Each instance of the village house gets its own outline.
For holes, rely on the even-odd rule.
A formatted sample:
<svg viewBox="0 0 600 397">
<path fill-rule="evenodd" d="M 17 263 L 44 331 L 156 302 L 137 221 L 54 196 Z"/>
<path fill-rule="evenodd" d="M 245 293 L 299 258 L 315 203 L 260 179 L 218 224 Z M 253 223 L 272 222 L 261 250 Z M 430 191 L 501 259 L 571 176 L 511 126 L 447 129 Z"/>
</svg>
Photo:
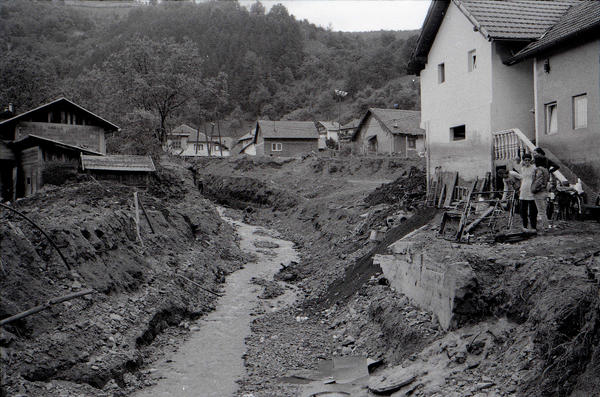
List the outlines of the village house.
<svg viewBox="0 0 600 397">
<path fill-rule="evenodd" d="M 336 143 L 340 141 L 339 140 L 338 134 L 340 131 L 340 123 L 333 121 L 317 121 L 316 126 L 319 133 L 319 150 L 326 149 L 326 140 L 331 140 Z"/>
<path fill-rule="evenodd" d="M 118 131 L 119 127 L 84 108 L 65 98 L 60 98 L 0 122 L 0 193 L 2 200 L 12 200 L 32 194 L 41 188 L 44 182 L 44 173 L 58 164 L 69 165 L 77 170 L 80 154 L 96 155 L 100 156 L 106 154 L 105 134 Z"/>
<path fill-rule="evenodd" d="M 402 157 L 418 157 L 424 150 L 424 131 L 419 127 L 420 116 L 420 112 L 412 110 L 386 109 L 370 108 L 361 119 L 351 138 L 355 152 L 361 154 L 396 154 Z"/>
<path fill-rule="evenodd" d="M 226 157 L 230 156 L 230 144 L 225 144 L 232 139 L 229 138 L 214 136 L 210 138 L 206 135 L 198 130 L 191 127 L 183 123 L 167 134 L 164 149 L 172 154 L 184 157 L 208 156 L 221 157 Z"/>
<path fill-rule="evenodd" d="M 254 130 L 254 143 L 256 146 L 256 154 L 260 156 L 271 156 L 292 157 L 318 150 L 318 144 L 319 134 L 314 122 L 306 121 L 278 121 L 258 120 Z"/>
<path fill-rule="evenodd" d="M 593 149 L 598 147 L 599 122 L 598 117 L 598 2 L 515 0 L 511 1 L 473 0 L 432 1 L 408 69 L 421 76 L 421 127 L 426 130 L 429 179 L 435 169 L 458 172 L 461 180 L 471 180 L 489 173 L 494 176 L 497 168 L 507 167 L 525 151 L 530 151 L 537 145 L 545 149 L 549 157 L 583 167 L 599 166 L 599 160 Z M 565 165 L 557 174 L 562 180 L 567 173 L 575 177 Z"/>
<path fill-rule="evenodd" d="M 600 143 L 600 1 L 584 1 L 570 7 L 557 23 L 553 26 L 540 38 L 526 47 L 508 60 L 507 65 L 516 65 L 522 62 L 533 61 L 535 142 L 563 162 L 562 172 L 572 181 L 579 177 L 596 191 L 600 191 L 600 159 L 598 152 Z"/>
<path fill-rule="evenodd" d="M 253 130 L 239 138 L 236 145 L 240 148 L 239 151 L 240 154 L 244 154 L 252 156 L 256 156 L 256 146 L 254 143 L 254 139 Z"/>
</svg>

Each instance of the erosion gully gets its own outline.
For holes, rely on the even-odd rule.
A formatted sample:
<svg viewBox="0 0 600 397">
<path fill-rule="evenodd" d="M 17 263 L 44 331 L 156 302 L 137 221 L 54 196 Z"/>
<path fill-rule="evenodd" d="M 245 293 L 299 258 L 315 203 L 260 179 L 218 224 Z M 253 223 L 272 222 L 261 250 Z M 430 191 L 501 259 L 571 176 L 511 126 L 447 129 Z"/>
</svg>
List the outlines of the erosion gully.
<svg viewBox="0 0 600 397">
<path fill-rule="evenodd" d="M 286 294 L 272 300 L 259 300 L 258 296 L 263 288 L 251 282 L 252 277 L 270 280 L 275 273 L 281 268 L 281 264 L 287 265 L 292 261 L 298 261 L 298 255 L 291 242 L 275 238 L 276 233 L 260 227 L 252 226 L 225 216 L 223 208 L 218 208 L 220 215 L 235 227 L 240 239 L 239 243 L 242 250 L 253 253 L 257 256 L 257 261 L 248 264 L 228 277 L 223 291 L 224 295 L 219 299 L 216 310 L 198 321 L 190 338 L 183 343 L 178 350 L 164 360 L 156 369 L 155 378 L 159 379 L 157 384 L 135 394 L 136 397 L 188 396 L 219 397 L 234 395 L 238 388 L 236 380 L 242 378 L 245 372 L 243 357 L 246 350 L 245 339 L 250 333 L 250 321 L 258 305 L 264 305 L 266 310 L 277 310 L 294 302 L 295 294 L 294 290 L 286 289 Z M 266 241 L 271 248 L 267 250 L 256 246 L 265 246 Z"/>
</svg>

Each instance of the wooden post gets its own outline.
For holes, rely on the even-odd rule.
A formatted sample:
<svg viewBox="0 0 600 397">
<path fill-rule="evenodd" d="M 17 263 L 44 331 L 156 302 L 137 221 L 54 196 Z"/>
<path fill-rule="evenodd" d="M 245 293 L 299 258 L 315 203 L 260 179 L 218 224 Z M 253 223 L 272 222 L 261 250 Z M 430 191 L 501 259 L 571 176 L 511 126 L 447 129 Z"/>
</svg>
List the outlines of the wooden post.
<svg viewBox="0 0 600 397">
<path fill-rule="evenodd" d="M 155 234 L 155 231 L 152 224 L 150 219 L 144 207 L 142 200 L 140 198 L 139 203 L 139 204 L 146 219 L 150 227 L 152 233 Z"/>
<path fill-rule="evenodd" d="M 133 192 L 134 199 L 135 215 L 134 217 L 136 225 L 136 232 L 139 240 L 142 247 L 144 247 L 143 242 L 141 237 L 139 219 L 139 214 L 138 201 L 137 192 Z"/>
</svg>

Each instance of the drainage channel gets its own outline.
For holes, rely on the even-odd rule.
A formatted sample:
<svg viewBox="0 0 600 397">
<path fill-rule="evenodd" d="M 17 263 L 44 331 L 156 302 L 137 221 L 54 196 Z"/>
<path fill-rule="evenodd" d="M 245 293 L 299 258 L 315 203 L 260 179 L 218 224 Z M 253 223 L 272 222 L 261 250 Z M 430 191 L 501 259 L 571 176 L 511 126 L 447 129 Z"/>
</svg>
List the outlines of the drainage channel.
<svg viewBox="0 0 600 397">
<path fill-rule="evenodd" d="M 272 300 L 260 300 L 258 296 L 263 288 L 251 282 L 252 277 L 270 280 L 280 267 L 298 259 L 298 254 L 293 248 L 293 243 L 275 237 L 275 233 L 263 228 L 249 225 L 224 216 L 222 208 L 218 208 L 222 218 L 234 226 L 240 238 L 240 247 L 243 251 L 254 253 L 258 259 L 232 274 L 226 280 L 223 297 L 219 299 L 216 310 L 200 320 L 195 324 L 198 329 L 181 345 L 179 349 L 156 368 L 155 378 L 159 379 L 157 384 L 135 394 L 136 397 L 196 396 L 211 397 L 222 397 L 235 395 L 238 388 L 236 381 L 244 376 L 245 370 L 242 357 L 246 350 L 245 339 L 250 333 L 251 313 L 257 309 L 257 305 L 264 305 L 266 310 L 277 310 L 292 303 L 295 298 L 295 291 L 286 288 L 286 294 Z M 256 247 L 272 246 L 267 250 Z"/>
</svg>

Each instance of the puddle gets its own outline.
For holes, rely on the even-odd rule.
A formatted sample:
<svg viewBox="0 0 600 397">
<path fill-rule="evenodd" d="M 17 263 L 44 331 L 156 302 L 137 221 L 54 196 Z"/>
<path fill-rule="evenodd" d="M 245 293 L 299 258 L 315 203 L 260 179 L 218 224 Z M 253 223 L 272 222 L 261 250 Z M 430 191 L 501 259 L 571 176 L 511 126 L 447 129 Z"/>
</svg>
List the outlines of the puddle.
<svg viewBox="0 0 600 397">
<path fill-rule="evenodd" d="M 262 300 L 258 298 L 264 289 L 250 282 L 253 277 L 271 280 L 274 274 L 279 271 L 282 263 L 286 265 L 293 261 L 298 261 L 298 254 L 293 248 L 293 243 L 273 237 L 277 233 L 260 227 L 253 226 L 225 217 L 222 208 L 218 208 L 220 215 L 235 227 L 240 239 L 239 243 L 242 250 L 256 255 L 258 261 L 246 264 L 244 268 L 228 276 L 225 285 L 223 297 L 219 299 L 216 310 L 194 324 L 199 328 L 180 347 L 177 352 L 165 357 L 165 361 L 156 367 L 155 377 L 159 380 L 157 384 L 134 394 L 137 397 L 188 396 L 217 397 L 234 396 L 238 388 L 236 381 L 245 375 L 245 369 L 242 357 L 246 350 L 245 339 L 250 333 L 250 323 L 253 318 L 252 313 L 277 310 L 295 302 L 296 290 L 284 286 L 286 293 L 271 300 Z M 256 242 L 260 241 L 259 246 L 270 245 L 268 250 L 258 248 Z"/>
</svg>

